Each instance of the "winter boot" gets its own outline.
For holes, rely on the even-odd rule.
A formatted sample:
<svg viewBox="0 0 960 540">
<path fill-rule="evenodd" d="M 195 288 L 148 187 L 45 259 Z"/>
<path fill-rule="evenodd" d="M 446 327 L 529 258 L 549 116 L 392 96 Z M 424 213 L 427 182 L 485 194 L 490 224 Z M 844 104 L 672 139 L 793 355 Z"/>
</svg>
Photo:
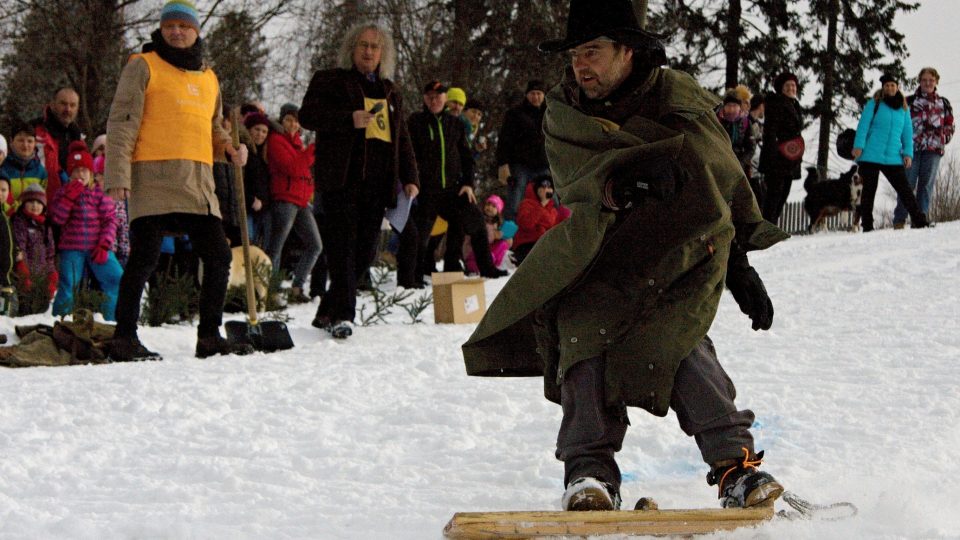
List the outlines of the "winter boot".
<svg viewBox="0 0 960 540">
<path fill-rule="evenodd" d="M 715 466 L 707 476 L 708 485 L 719 485 L 718 497 L 723 508 L 747 508 L 767 503 L 772 504 L 784 491 L 783 486 L 771 475 L 758 469 L 763 457 L 763 451 L 754 455 L 752 459 L 748 450 L 743 447 L 744 456 L 741 462 L 719 466 Z"/>
<path fill-rule="evenodd" d="M 352 325 L 346 321 L 331 321 L 326 329 L 330 332 L 331 336 L 336 339 L 346 339 L 352 335 Z"/>
<path fill-rule="evenodd" d="M 108 358 L 114 362 L 124 362 L 154 360 L 162 360 L 160 354 L 149 350 L 141 343 L 137 337 L 118 337 L 109 341 L 106 346 Z"/>
<path fill-rule="evenodd" d="M 309 303 L 311 300 L 311 298 L 305 295 L 301 287 L 292 287 L 288 294 L 288 304 L 300 304 Z"/>
<path fill-rule="evenodd" d="M 621 501 L 619 493 L 614 491 L 611 485 L 591 477 L 582 477 L 574 480 L 568 485 L 561 502 L 564 511 L 606 511 L 619 510 Z"/>
<path fill-rule="evenodd" d="M 240 355 L 247 355 L 253 353 L 254 349 L 250 344 L 244 343 L 234 343 L 227 340 L 221 336 L 217 335 L 198 339 L 195 351 L 195 357 L 202 359 L 218 354 L 223 355 L 233 354 Z"/>
<path fill-rule="evenodd" d="M 353 334 L 350 322 L 339 320 L 332 320 L 329 316 L 317 314 L 310 324 L 316 328 L 328 331 L 335 339 L 345 339 Z"/>
</svg>

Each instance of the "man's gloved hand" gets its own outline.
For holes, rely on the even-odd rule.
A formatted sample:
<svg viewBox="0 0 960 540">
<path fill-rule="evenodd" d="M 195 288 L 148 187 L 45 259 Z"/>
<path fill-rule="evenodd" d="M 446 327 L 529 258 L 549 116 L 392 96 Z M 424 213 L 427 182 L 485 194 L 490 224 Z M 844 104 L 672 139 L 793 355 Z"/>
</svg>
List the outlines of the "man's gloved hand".
<svg viewBox="0 0 960 540">
<path fill-rule="evenodd" d="M 750 266 L 745 253 L 736 254 L 731 252 L 726 279 L 726 285 L 734 297 L 743 313 L 749 316 L 753 322 L 752 326 L 753 330 L 767 330 L 771 329 L 774 312 L 773 306 L 762 281 L 754 268 Z"/>
<path fill-rule="evenodd" d="M 602 202 L 605 206 L 613 210 L 629 209 L 648 197 L 668 202 L 674 198 L 678 190 L 678 182 L 676 173 L 672 162 L 663 156 L 658 158 L 633 161 L 623 165 L 608 179 L 604 187 Z"/>
</svg>

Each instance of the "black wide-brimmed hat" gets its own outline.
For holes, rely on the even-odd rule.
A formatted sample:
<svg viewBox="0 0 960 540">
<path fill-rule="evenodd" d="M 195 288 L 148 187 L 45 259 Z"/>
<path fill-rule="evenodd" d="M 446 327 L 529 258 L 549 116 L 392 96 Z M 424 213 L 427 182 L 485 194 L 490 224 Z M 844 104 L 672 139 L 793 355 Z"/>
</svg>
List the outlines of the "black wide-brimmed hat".
<svg viewBox="0 0 960 540">
<path fill-rule="evenodd" d="M 646 48 L 657 45 L 667 36 L 646 31 L 640 27 L 632 2 L 628 0 L 571 0 L 566 36 L 561 39 L 554 39 L 541 42 L 537 48 L 542 52 L 548 53 L 564 51 L 600 37 L 605 37 L 634 48 Z"/>
</svg>

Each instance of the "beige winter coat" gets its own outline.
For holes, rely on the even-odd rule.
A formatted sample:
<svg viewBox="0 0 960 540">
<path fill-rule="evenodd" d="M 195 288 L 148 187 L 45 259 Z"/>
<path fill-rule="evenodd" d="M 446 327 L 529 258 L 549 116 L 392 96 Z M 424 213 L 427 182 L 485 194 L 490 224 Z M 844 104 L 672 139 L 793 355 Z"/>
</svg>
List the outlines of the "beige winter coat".
<svg viewBox="0 0 960 540">
<path fill-rule="evenodd" d="M 187 160 L 176 160 L 131 162 L 140 129 L 144 106 L 145 92 L 151 71 L 143 58 L 133 58 L 122 70 L 108 120 L 104 189 L 125 188 L 130 190 L 128 218 L 132 221 L 140 217 L 172 213 L 209 214 L 221 217 L 215 189 L 212 167 L 208 164 Z M 222 156 L 225 148 L 230 142 L 229 134 L 222 128 L 222 101 L 218 94 L 215 114 L 212 119 L 214 156 Z"/>
</svg>

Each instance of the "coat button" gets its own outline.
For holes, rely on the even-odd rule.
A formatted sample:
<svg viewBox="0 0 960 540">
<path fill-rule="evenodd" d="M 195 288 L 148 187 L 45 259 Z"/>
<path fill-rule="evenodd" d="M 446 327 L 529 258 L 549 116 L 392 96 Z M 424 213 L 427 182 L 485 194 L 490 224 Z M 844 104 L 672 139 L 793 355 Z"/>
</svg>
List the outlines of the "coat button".
<svg viewBox="0 0 960 540">
<path fill-rule="evenodd" d="M 578 338 L 576 337 L 572 337 L 570 340 L 571 343 L 576 343 L 578 342 Z"/>
<path fill-rule="evenodd" d="M 662 288 L 657 290 L 658 294 L 662 294 L 663 293 L 663 289 Z"/>
<path fill-rule="evenodd" d="M 655 397 L 655 394 L 657 394 L 653 391 L 650 392 L 650 396 L 651 398 Z"/>
<path fill-rule="evenodd" d="M 650 279 L 648 282 L 648 285 L 652 287 L 653 286 L 655 285 L 656 281 L 654 279 Z"/>
<path fill-rule="evenodd" d="M 535 351 L 537 354 L 541 354 L 541 350 L 538 346 Z"/>
<path fill-rule="evenodd" d="M 653 363 L 650 363 L 648 366 L 648 367 L 650 370 L 654 370 L 655 367 Z"/>
<path fill-rule="evenodd" d="M 601 335 L 605 335 L 606 334 L 606 330 L 602 328 L 599 331 L 599 332 Z"/>
</svg>

